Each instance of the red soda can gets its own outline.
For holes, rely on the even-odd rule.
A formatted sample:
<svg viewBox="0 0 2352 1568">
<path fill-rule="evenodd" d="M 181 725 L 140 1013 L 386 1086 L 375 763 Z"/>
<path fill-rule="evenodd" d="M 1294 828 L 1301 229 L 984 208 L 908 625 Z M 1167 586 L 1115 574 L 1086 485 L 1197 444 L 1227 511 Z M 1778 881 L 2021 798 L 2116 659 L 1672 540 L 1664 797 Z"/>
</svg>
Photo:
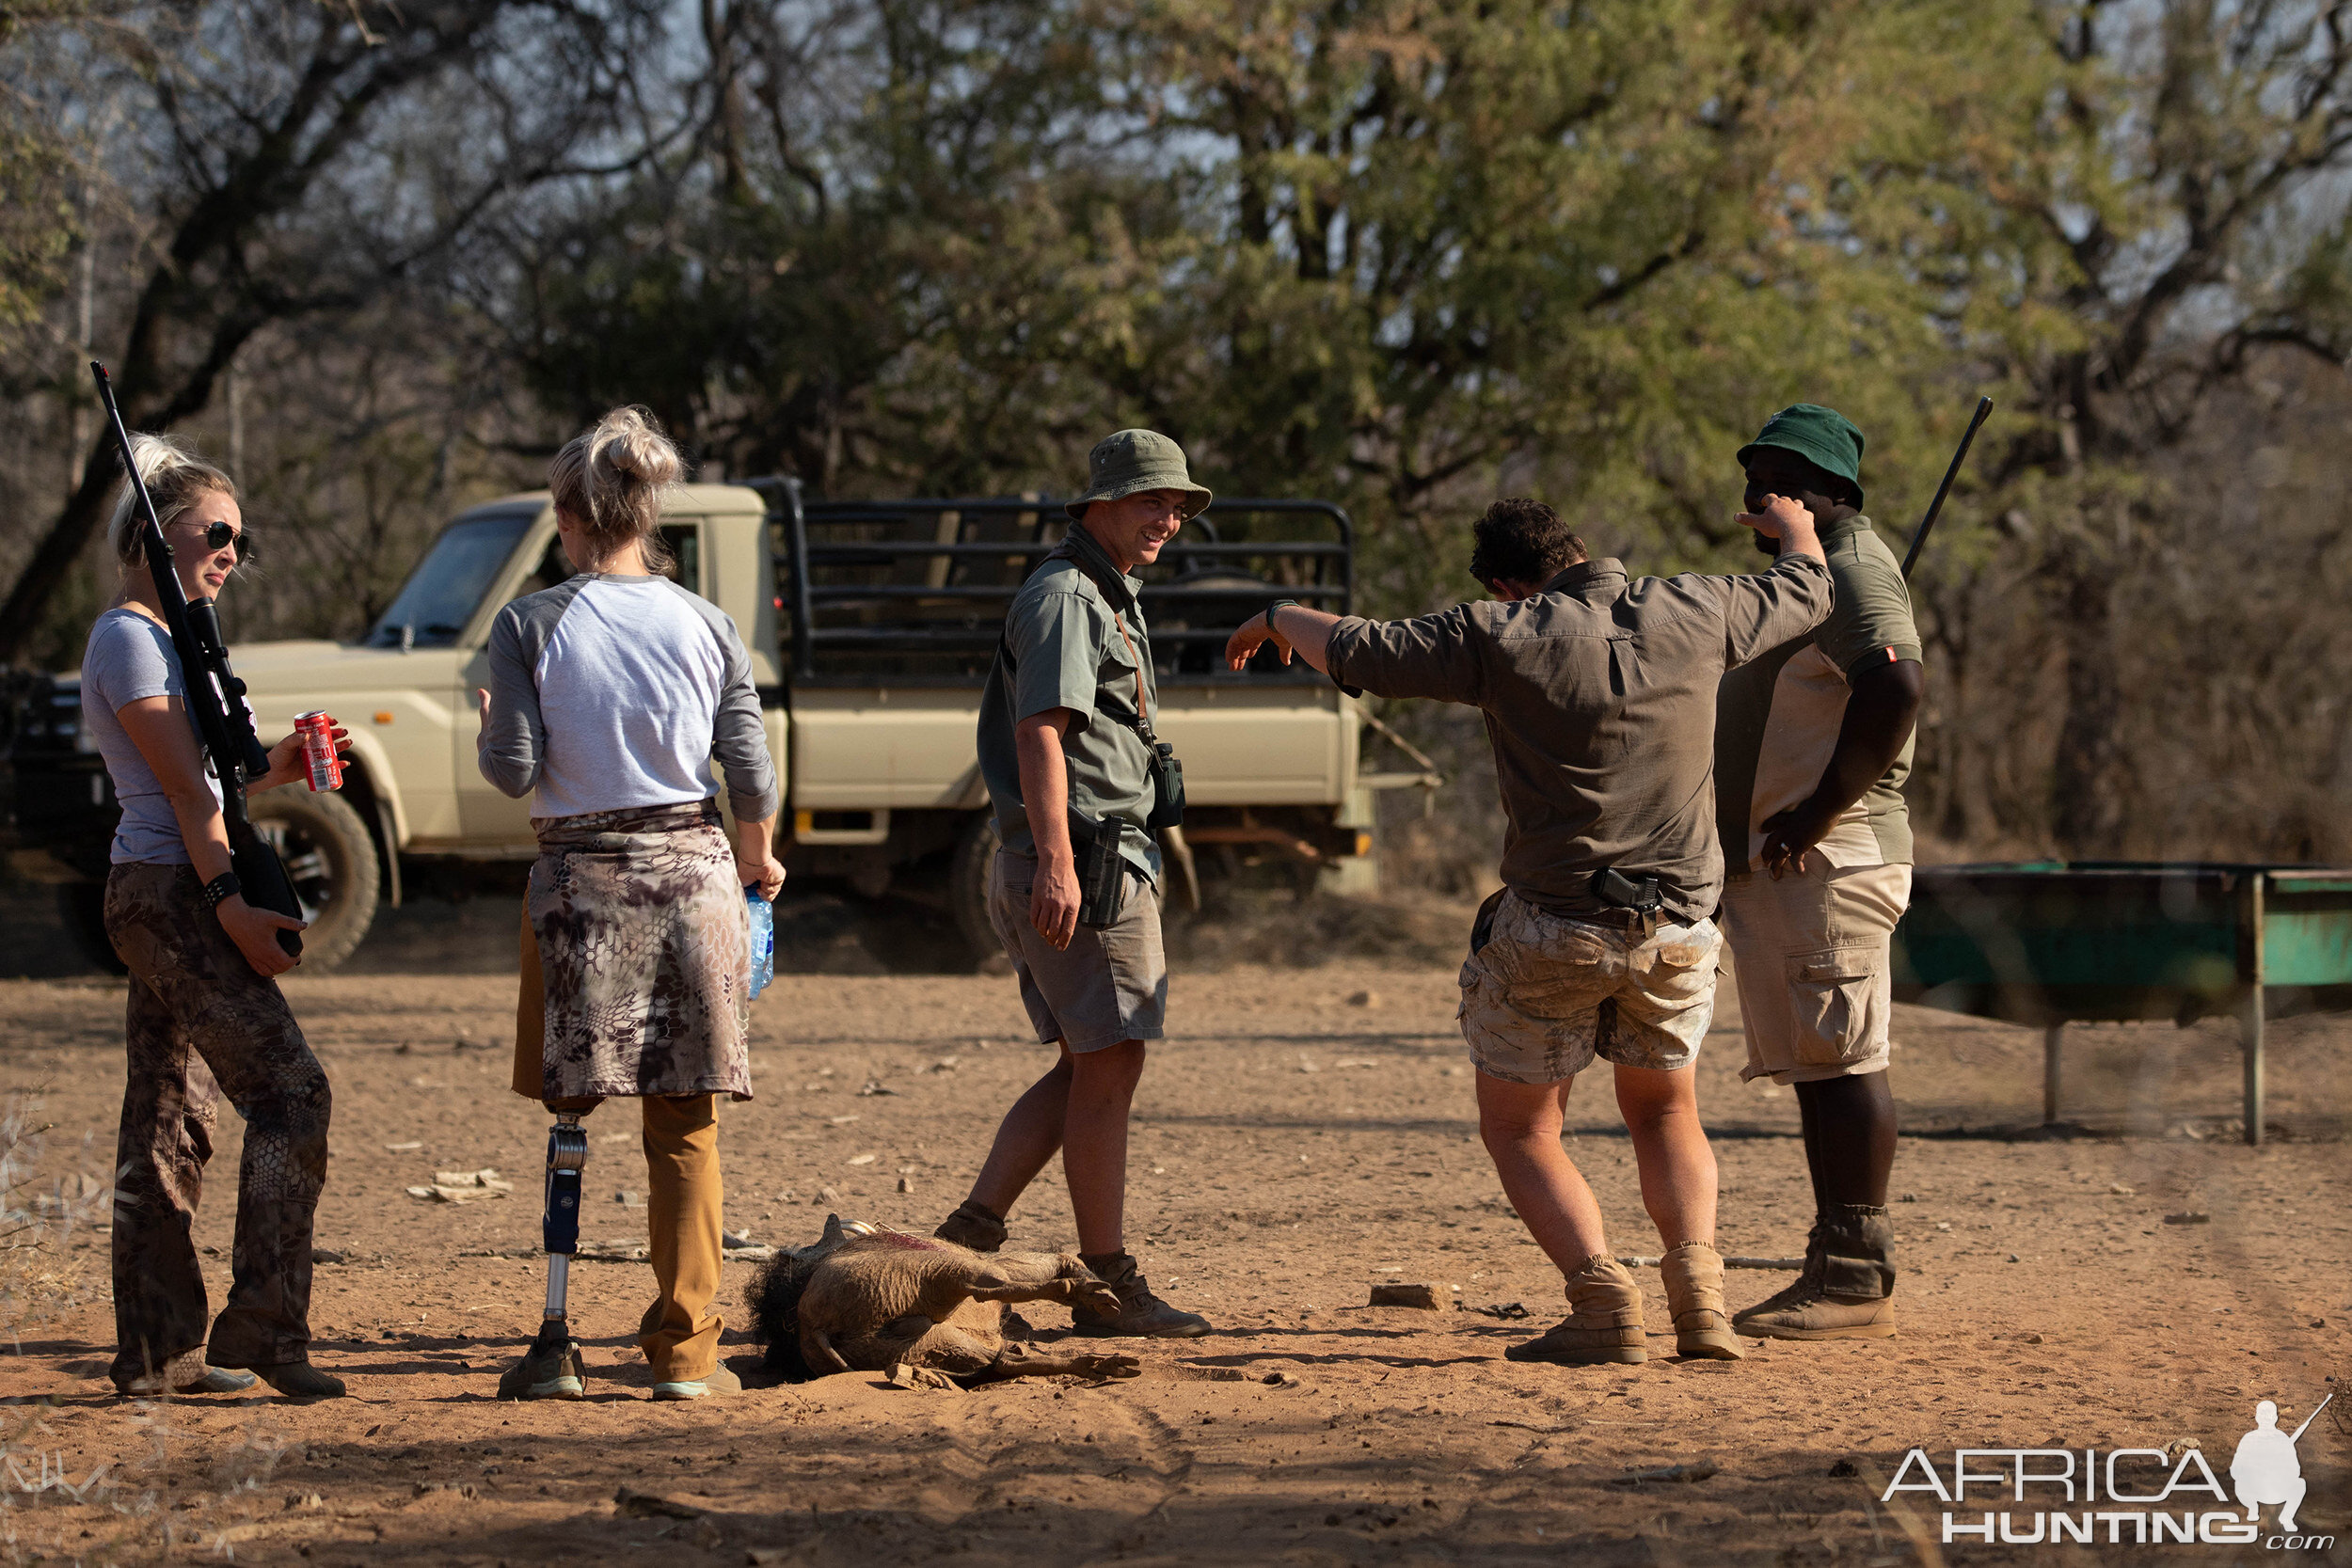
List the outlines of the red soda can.
<svg viewBox="0 0 2352 1568">
<path fill-rule="evenodd" d="M 295 729 L 303 739 L 309 788 L 313 792 L 337 790 L 341 786 L 342 765 L 333 739 L 334 721 L 324 709 L 296 716 Z"/>
</svg>

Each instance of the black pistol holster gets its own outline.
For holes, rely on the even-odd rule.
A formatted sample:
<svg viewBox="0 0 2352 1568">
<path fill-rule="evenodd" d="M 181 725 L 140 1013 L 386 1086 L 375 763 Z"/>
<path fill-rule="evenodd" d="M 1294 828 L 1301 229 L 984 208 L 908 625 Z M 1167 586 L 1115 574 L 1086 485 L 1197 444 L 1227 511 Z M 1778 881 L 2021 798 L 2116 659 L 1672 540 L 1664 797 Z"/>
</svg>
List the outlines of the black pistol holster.
<svg viewBox="0 0 2352 1568">
<path fill-rule="evenodd" d="M 1612 907 L 1625 910 L 1637 916 L 1644 941 L 1654 935 L 1663 911 L 1663 895 L 1659 880 L 1654 878 L 1631 879 L 1613 868 L 1606 867 L 1594 873 L 1588 883 L 1588 890 L 1597 899 Z"/>
</svg>

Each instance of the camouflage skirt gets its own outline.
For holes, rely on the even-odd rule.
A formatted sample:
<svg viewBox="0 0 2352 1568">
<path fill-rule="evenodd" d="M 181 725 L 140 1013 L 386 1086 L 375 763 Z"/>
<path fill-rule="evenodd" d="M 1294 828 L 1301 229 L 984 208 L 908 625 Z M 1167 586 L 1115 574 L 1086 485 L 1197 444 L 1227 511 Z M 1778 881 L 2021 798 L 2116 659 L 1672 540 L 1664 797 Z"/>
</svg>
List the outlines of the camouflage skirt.
<svg viewBox="0 0 2352 1568">
<path fill-rule="evenodd" d="M 752 1098 L 747 1054 L 749 939 L 744 895 L 714 802 L 533 819 L 541 851 L 529 879 L 528 911 L 543 968 L 545 1005 L 544 1099 L 723 1094 L 742 1101 Z"/>
</svg>

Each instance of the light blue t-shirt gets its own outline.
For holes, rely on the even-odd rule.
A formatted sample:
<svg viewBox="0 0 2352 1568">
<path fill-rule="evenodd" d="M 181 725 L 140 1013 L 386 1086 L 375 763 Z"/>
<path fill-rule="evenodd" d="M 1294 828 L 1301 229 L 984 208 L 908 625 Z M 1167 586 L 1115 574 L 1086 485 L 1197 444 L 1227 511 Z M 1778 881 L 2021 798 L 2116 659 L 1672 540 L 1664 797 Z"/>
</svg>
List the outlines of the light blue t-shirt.
<svg viewBox="0 0 2352 1568">
<path fill-rule="evenodd" d="M 80 677 L 84 730 L 95 740 L 123 811 L 109 858 L 115 863 L 191 864 L 169 798 L 117 716 L 131 702 L 156 696 L 186 697 L 182 666 L 167 631 L 150 618 L 127 609 L 113 609 L 97 619 L 87 641 Z M 220 784 L 207 770 L 207 782 L 218 801 Z"/>
</svg>

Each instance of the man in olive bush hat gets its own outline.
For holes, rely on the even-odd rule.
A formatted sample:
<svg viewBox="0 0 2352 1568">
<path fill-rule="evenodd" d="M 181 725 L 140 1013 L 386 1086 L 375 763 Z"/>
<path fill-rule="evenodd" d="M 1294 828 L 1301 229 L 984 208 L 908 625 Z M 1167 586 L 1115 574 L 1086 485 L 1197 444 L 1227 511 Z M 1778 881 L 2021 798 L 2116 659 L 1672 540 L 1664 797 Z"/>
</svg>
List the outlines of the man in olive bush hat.
<svg viewBox="0 0 2352 1568">
<path fill-rule="evenodd" d="M 1796 498 L 1813 515 L 1836 592 L 1835 606 L 1822 625 L 1724 675 L 1716 709 L 1715 795 L 1727 871 L 1722 916 L 1732 952 L 1749 1055 L 1742 1076 L 1794 1085 L 1817 1211 L 1803 1272 L 1793 1285 L 1734 1316 L 1740 1333 L 1790 1339 L 1893 1336 L 1891 1232 L 1885 1203 L 1898 1127 L 1889 1081 L 1890 936 L 1910 897 L 1912 846 L 1901 786 L 1911 768 L 1914 723 L 1924 693 L 1919 641 L 1899 562 L 1862 513 L 1862 432 L 1833 409 L 1802 403 L 1779 411 L 1738 454 L 1750 504 L 1766 493 Z"/>
<path fill-rule="evenodd" d="M 1163 1037 L 1167 983 L 1157 891 L 1161 859 L 1147 825 L 1155 799 L 1150 724 L 1157 718 L 1156 681 L 1134 570 L 1151 562 L 1213 496 L 1190 480 L 1182 448 L 1154 431 L 1120 430 L 1093 447 L 1089 489 L 1066 506 L 1074 524 L 1015 596 L 981 703 L 977 752 L 1002 846 L 990 871 L 989 908 L 1040 1042 L 1058 1046 L 1058 1060 L 1009 1111 L 968 1198 L 936 1232 L 942 1238 L 991 1253 L 1003 1243 L 1012 1204 L 1059 1148 L 1085 1263 L 1115 1290 L 1121 1307 L 1115 1316 L 1074 1305 L 1073 1328 L 1081 1336 L 1191 1338 L 1208 1333 L 1208 1322 L 1154 1297 L 1122 1240 L 1128 1117 L 1149 1040 Z M 1082 924 L 1081 847 L 1098 857 L 1115 906 L 1099 924 Z"/>
</svg>

